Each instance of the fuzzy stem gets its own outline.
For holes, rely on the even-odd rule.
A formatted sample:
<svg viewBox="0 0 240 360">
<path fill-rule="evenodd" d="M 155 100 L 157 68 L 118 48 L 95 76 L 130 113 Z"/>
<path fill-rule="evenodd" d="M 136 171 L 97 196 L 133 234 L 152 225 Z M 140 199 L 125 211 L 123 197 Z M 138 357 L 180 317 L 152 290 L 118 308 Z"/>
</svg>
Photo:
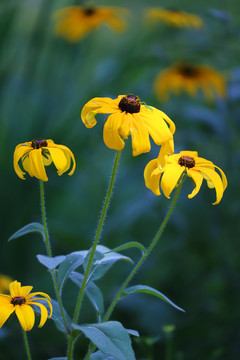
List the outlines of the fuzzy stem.
<svg viewBox="0 0 240 360">
<path fill-rule="evenodd" d="M 25 347 L 26 352 L 27 356 L 27 359 L 30 360 L 31 360 L 30 348 L 29 347 L 27 336 L 26 332 L 23 330 L 23 335 Z"/>
<path fill-rule="evenodd" d="M 50 242 L 47 225 L 47 220 L 45 207 L 44 186 L 43 182 L 44 181 L 40 180 L 40 193 L 41 207 L 42 219 L 44 228 L 46 249 L 49 257 L 52 257 Z M 62 302 L 57 283 L 56 275 L 54 270 L 50 270 L 50 271 L 54 285 L 54 287 L 57 298 L 61 313 L 65 328 L 66 328 L 68 334 L 70 334 L 70 331 L 63 308 L 63 306 Z"/>
</svg>

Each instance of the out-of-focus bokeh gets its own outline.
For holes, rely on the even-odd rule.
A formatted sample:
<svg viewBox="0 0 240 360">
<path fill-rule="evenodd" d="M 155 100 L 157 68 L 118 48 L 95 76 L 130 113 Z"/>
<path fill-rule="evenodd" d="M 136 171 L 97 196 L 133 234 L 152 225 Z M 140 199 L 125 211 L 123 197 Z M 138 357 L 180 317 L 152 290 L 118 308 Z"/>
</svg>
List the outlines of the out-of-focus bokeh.
<svg viewBox="0 0 240 360">
<path fill-rule="evenodd" d="M 86 102 L 95 96 L 116 98 L 120 94 L 134 93 L 146 103 L 164 111 L 176 124 L 175 143 L 176 152 L 183 150 L 196 150 L 200 156 L 212 161 L 226 173 L 228 185 L 220 205 L 212 206 L 216 191 L 208 189 L 205 181 L 197 196 L 190 200 L 186 197 L 192 190 L 193 183 L 187 180 L 173 215 L 161 241 L 132 282 L 154 287 L 166 295 L 187 312 L 182 313 L 155 298 L 145 295 L 136 295 L 120 301 L 111 318 L 122 322 L 125 327 L 138 330 L 142 338 L 132 340 L 137 360 L 167 359 L 167 350 L 171 344 L 172 359 L 183 360 L 236 360 L 240 358 L 239 326 L 240 314 L 239 207 L 240 129 L 240 18 L 238 1 L 146 1 L 100 1 L 89 5 L 122 7 L 129 11 L 115 11 L 126 24 L 125 31 L 119 31 L 115 22 L 100 26 L 90 31 L 78 41 L 72 42 L 61 36 L 55 36 L 56 17 L 52 14 L 65 7 L 72 5 L 88 5 L 85 1 L 41 0 L 11 0 L 0 3 L 0 167 L 1 171 L 0 244 L 0 273 L 54 296 L 50 276 L 36 258 L 36 254 L 46 254 L 40 235 L 33 234 L 8 242 L 8 238 L 17 230 L 30 222 L 41 221 L 38 180 L 28 176 L 25 181 L 18 178 L 13 169 L 13 152 L 17 144 L 35 139 L 53 139 L 55 143 L 67 145 L 75 155 L 77 168 L 73 176 L 58 176 L 53 166 L 47 168 L 49 180 L 46 184 L 46 208 L 54 255 L 62 255 L 76 250 L 87 249 L 91 246 L 112 166 L 115 152 L 104 145 L 102 135 L 104 116 L 99 115 L 97 125 L 92 129 L 86 129 L 80 118 L 81 109 Z M 140 241 L 147 247 L 171 203 L 164 196 L 156 197 L 145 187 L 143 173 L 146 164 L 158 155 L 159 148 L 154 144 L 150 153 L 132 157 L 130 139 L 122 152 L 115 191 L 100 243 L 112 248 L 129 241 Z M 191 94 L 186 91 L 170 93 L 167 102 L 156 93 L 155 81 L 160 72 L 179 63 L 210 67 L 219 73 L 226 85 L 225 97 L 216 86 L 212 100 L 198 87 Z M 55 329 L 55 324 L 49 319 L 43 329 L 34 328 L 29 334 L 33 358 L 41 360 L 64 355 L 67 349 L 63 335 Z M 19 325 L 14 317 L 0 331 L 1 358 L 21 360 L 25 355 Z M 196 15 L 202 20 L 204 26 L 177 26 L 146 16 L 147 9 L 160 7 L 164 9 Z M 130 270 L 131 265 L 118 262 L 99 284 L 105 296 L 107 306 Z M 78 288 L 68 280 L 63 302 L 71 315 Z M 96 321 L 91 305 L 86 299 L 81 322 Z M 87 344 L 77 345 L 75 349 L 83 355 Z M 125 252 L 136 261 L 140 255 L 134 251 Z M 205 90 L 209 79 L 202 76 Z"/>
</svg>

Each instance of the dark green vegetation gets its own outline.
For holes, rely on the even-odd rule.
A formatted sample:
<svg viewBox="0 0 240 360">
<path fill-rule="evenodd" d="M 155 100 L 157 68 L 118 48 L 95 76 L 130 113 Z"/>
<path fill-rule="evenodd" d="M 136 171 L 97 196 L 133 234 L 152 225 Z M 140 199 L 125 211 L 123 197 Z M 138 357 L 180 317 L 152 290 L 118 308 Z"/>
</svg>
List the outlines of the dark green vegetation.
<svg viewBox="0 0 240 360">
<path fill-rule="evenodd" d="M 172 359 L 183 360 L 236 360 L 240 359 L 239 330 L 240 310 L 239 306 L 240 286 L 239 203 L 240 193 L 239 184 L 240 150 L 239 134 L 240 86 L 239 19 L 236 11 L 239 5 L 237 1 L 211 2 L 211 9 L 203 2 L 196 4 L 190 1 L 162 1 L 161 5 L 176 7 L 183 6 L 182 10 L 198 14 L 207 22 L 205 31 L 171 29 L 160 23 L 154 27 L 143 27 L 143 7 L 159 5 L 157 1 L 130 1 L 132 13 L 127 19 L 129 25 L 126 33 L 118 34 L 105 27 L 90 34 L 79 43 L 71 44 L 53 36 L 52 14 L 56 9 L 74 3 L 56 0 L 24 1 L 14 0 L 0 3 L 1 26 L 0 31 L 0 155 L 1 183 L 0 272 L 55 297 L 50 277 L 36 259 L 36 254 L 46 254 L 39 235 L 28 235 L 15 241 L 7 242 L 12 233 L 30 222 L 40 221 L 39 183 L 36 179 L 19 180 L 13 169 L 12 158 L 15 145 L 36 138 L 53 139 L 56 143 L 68 146 L 76 156 L 77 168 L 74 175 L 58 177 L 53 166 L 48 168 L 49 181 L 46 185 L 48 223 L 55 256 L 89 248 L 92 241 L 114 158 L 114 150 L 107 149 L 102 140 L 103 117 L 99 115 L 97 127 L 87 130 L 80 120 L 81 109 L 87 101 L 96 96 L 109 96 L 113 98 L 120 94 L 131 93 L 139 96 L 141 100 L 164 111 L 176 123 L 175 150 L 197 150 L 200 156 L 210 160 L 225 171 L 229 183 L 220 205 L 211 206 L 215 199 L 215 191 L 208 189 L 205 182 L 197 196 L 190 200 L 186 197 L 192 190 L 191 180 L 187 180 L 173 215 L 161 241 L 132 283 L 152 286 L 165 294 L 187 312 L 182 313 L 155 298 L 140 294 L 121 300 L 111 319 L 121 321 L 126 328 L 139 330 L 142 339 L 133 340 L 137 359 L 166 360 L 167 337 L 161 327 L 174 324 Z M 153 144 L 151 152 L 132 158 L 129 140 L 122 153 L 115 191 L 101 241 L 105 245 L 112 248 L 129 241 L 138 241 L 148 246 L 170 204 L 164 196 L 156 197 L 144 186 L 143 171 L 146 163 L 158 155 L 158 147 Z M 195 99 L 184 95 L 174 97 L 167 103 L 160 103 L 153 91 L 152 84 L 159 71 L 177 61 L 187 59 L 199 64 L 209 64 L 221 72 L 227 79 L 228 95 L 225 101 L 218 99 L 213 103 L 207 102 L 200 93 Z M 50 319 L 42 329 L 35 327 L 29 334 L 33 358 L 40 360 L 63 355 L 66 349 L 64 336 L 55 330 L 54 324 Z M 0 334 L 1 358 L 23 359 L 25 354 L 19 325 L 15 317 L 6 324 Z M 107 305 L 130 270 L 131 264 L 118 262 L 100 285 L 105 295 Z M 66 286 L 64 297 L 65 307 L 72 311 L 76 297 L 76 286 L 70 282 Z M 96 321 L 91 305 L 86 299 L 80 322 Z M 125 253 L 137 260 L 139 254 L 132 251 Z M 129 6 L 129 2 L 115 1 L 114 5 Z M 101 1 L 101 5 L 112 5 L 110 1 Z"/>
</svg>

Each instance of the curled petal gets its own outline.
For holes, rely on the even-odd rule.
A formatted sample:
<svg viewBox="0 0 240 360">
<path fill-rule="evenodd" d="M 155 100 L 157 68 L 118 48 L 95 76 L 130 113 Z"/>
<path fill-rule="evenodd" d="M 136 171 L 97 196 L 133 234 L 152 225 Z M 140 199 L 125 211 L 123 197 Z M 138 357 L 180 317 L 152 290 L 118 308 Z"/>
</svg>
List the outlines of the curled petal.
<svg viewBox="0 0 240 360">
<path fill-rule="evenodd" d="M 105 114 L 110 114 L 115 111 L 119 110 L 116 103 L 117 102 L 110 98 L 94 98 L 84 105 L 84 106 L 81 113 L 81 117 L 83 122 L 87 128 L 91 128 L 95 126 L 96 124 L 96 120 L 95 118 L 96 114 L 100 113 Z"/>
<path fill-rule="evenodd" d="M 48 151 L 49 151 L 52 158 L 54 164 L 57 169 L 58 174 L 60 175 L 68 169 L 67 167 L 68 163 L 67 159 L 64 153 L 61 149 L 50 147 L 49 146 Z"/>
<path fill-rule="evenodd" d="M 22 144 L 24 145 L 19 146 L 19 145 L 17 146 L 14 152 L 14 169 L 17 174 L 21 179 L 25 179 L 24 176 L 25 173 L 22 171 L 18 163 L 19 161 L 24 155 L 25 154 L 31 150 L 33 150 L 27 146 L 27 145 Z"/>
<path fill-rule="evenodd" d="M 199 167 L 198 170 L 200 170 L 203 175 L 204 179 L 206 179 L 208 184 L 210 188 L 214 187 L 216 191 L 216 201 L 212 204 L 214 205 L 219 203 L 220 202 L 223 195 L 224 189 L 223 183 L 220 176 L 219 177 L 218 173 L 210 168 L 204 167 Z"/>
<path fill-rule="evenodd" d="M 42 149 L 40 148 L 41 149 L 36 149 L 32 150 L 29 154 L 29 166 L 31 170 L 31 173 L 37 178 L 44 181 L 48 181 L 48 178 L 46 174 L 45 168 L 43 164 L 42 153 Z"/>
<path fill-rule="evenodd" d="M 121 120 L 123 115 L 120 112 L 119 114 L 111 115 L 108 118 L 104 126 L 103 132 L 103 136 L 104 142 L 109 148 L 117 150 L 121 150 L 124 148 L 125 144 L 119 134 L 119 130 L 121 126 Z"/>
<path fill-rule="evenodd" d="M 165 196 L 170 199 L 170 195 L 173 190 L 177 185 L 178 181 L 185 169 L 184 167 L 180 166 L 177 164 L 168 164 L 166 167 L 162 176 L 161 183 L 161 187 L 163 191 Z"/>
<path fill-rule="evenodd" d="M 153 159 L 155 160 L 152 160 L 147 164 L 145 168 L 144 173 L 145 184 L 147 188 L 151 189 L 152 192 L 156 195 L 160 195 L 159 183 L 161 174 L 161 172 L 158 166 L 158 162 L 157 159 Z"/>
<path fill-rule="evenodd" d="M 193 180 L 195 184 L 195 187 L 191 194 L 188 195 L 189 200 L 190 199 L 194 197 L 199 191 L 201 187 L 203 179 L 203 175 L 199 172 L 194 170 L 189 169 L 187 172 L 188 176 L 190 176 Z"/>
<path fill-rule="evenodd" d="M 48 317 L 48 314 L 47 309 L 43 304 L 39 303 L 34 303 L 34 305 L 39 307 L 41 311 L 41 317 L 40 322 L 38 326 L 40 328 L 44 325 Z"/>
<path fill-rule="evenodd" d="M 33 309 L 28 305 L 24 304 L 22 305 L 16 305 L 15 307 L 15 311 L 19 321 L 24 331 L 28 331 L 31 330 L 34 325 L 35 321 L 35 315 Z"/>
</svg>

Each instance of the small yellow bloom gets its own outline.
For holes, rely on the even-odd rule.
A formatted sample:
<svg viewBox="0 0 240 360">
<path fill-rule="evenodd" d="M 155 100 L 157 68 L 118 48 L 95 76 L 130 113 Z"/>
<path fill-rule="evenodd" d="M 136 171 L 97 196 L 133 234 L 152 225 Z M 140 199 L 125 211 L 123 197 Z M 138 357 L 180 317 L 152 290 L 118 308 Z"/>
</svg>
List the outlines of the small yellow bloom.
<svg viewBox="0 0 240 360">
<path fill-rule="evenodd" d="M 182 28 L 185 28 L 194 27 L 198 29 L 204 26 L 203 20 L 198 16 L 194 14 L 191 14 L 174 9 L 152 8 L 150 8 L 145 11 L 146 18 L 149 20 L 154 21 L 162 21 L 166 24 L 170 26 Z"/>
<path fill-rule="evenodd" d="M 62 175 L 64 172 L 68 171 L 71 166 L 72 168 L 68 175 L 72 175 L 75 169 L 75 159 L 73 154 L 69 148 L 65 146 L 56 144 L 51 139 L 45 140 L 39 139 L 37 140 L 32 140 L 32 141 L 19 144 L 15 149 L 14 156 L 14 169 L 17 174 L 21 179 L 25 179 L 24 176 L 27 171 L 31 177 L 35 177 L 39 179 L 44 181 L 48 181 L 48 178 L 46 174 L 45 167 L 49 165 L 53 162 L 57 169 L 58 175 Z M 22 170 L 19 165 L 19 161 L 21 161 L 22 166 L 25 171 Z"/>
<path fill-rule="evenodd" d="M 167 143 L 172 144 L 172 153 L 173 151 L 173 135 L 175 131 L 175 126 L 171 119 L 163 112 L 151 106 L 145 105 L 140 101 L 139 97 L 130 94 L 128 95 L 120 95 L 115 99 L 107 98 L 94 98 L 84 105 L 81 113 L 81 117 L 83 122 L 87 128 L 93 128 L 96 124 L 95 116 L 100 113 L 103 114 L 111 114 L 107 119 L 104 126 L 103 135 L 104 142 L 110 149 L 121 150 L 126 146 L 122 138 L 127 139 L 130 134 L 132 138 L 132 144 L 133 156 L 150 151 L 151 147 L 149 137 L 149 135 L 158 146 Z"/>
<path fill-rule="evenodd" d="M 9 285 L 12 281 L 12 279 L 8 276 L 7 276 L 0 274 L 0 292 L 4 292 L 8 290 L 9 289 Z"/>
<path fill-rule="evenodd" d="M 38 292 L 30 293 L 33 287 L 31 286 L 24 286 L 22 287 L 20 282 L 16 281 L 10 283 L 9 287 L 10 295 L 0 294 L 0 328 L 2 327 L 11 314 L 15 311 L 19 321 L 24 331 L 30 331 L 34 325 L 35 321 L 35 314 L 32 305 L 39 307 L 41 312 L 41 317 L 40 322 L 38 327 L 42 327 L 45 323 L 47 319 L 51 317 L 52 313 L 52 306 L 50 297 L 46 294 L 42 292 Z M 48 311 L 45 305 L 38 301 L 46 301 L 50 309 L 50 313 L 48 316 Z M 40 295 L 42 297 L 35 297 Z"/>
<path fill-rule="evenodd" d="M 225 81 L 222 75 L 214 69 L 208 66 L 200 65 L 194 65 L 185 63 L 181 63 L 166 69 L 160 72 L 155 81 L 154 85 L 156 93 L 160 99 L 164 100 L 168 100 L 170 92 L 174 93 L 177 95 L 185 90 L 190 96 L 196 96 L 198 90 L 202 90 L 205 98 L 211 101 L 214 99 L 214 95 L 217 94 L 221 97 L 224 97 L 226 94 L 226 86 Z"/>
<path fill-rule="evenodd" d="M 161 187 L 165 196 L 170 199 L 170 195 L 174 188 L 178 186 L 178 182 L 184 171 L 186 171 L 187 175 L 192 178 L 193 182 L 195 183 L 195 187 L 191 194 L 188 195 L 188 198 L 192 198 L 199 192 L 203 179 L 205 179 L 209 188 L 215 188 L 216 192 L 216 202 L 212 205 L 218 204 L 220 201 L 227 186 L 227 180 L 225 175 L 221 169 L 213 164 L 212 162 L 199 157 L 197 152 L 193 151 L 182 151 L 178 154 L 170 155 L 165 156 L 164 163 L 158 158 L 150 161 L 145 168 L 144 175 L 146 187 L 152 190 L 155 195 L 160 195 L 159 183 L 161 177 Z M 220 172 L 220 176 L 215 170 L 215 167 Z"/>
<path fill-rule="evenodd" d="M 126 9 L 117 7 L 99 7 L 87 6 L 83 7 L 79 6 L 71 6 L 59 10 L 53 15 L 56 20 L 55 34 L 61 36 L 65 38 L 69 41 L 74 42 L 81 40 L 85 36 L 91 31 L 99 27 L 104 24 L 108 25 L 114 30 L 120 32 L 125 29 L 125 23 L 122 18 L 128 12 Z"/>
</svg>

